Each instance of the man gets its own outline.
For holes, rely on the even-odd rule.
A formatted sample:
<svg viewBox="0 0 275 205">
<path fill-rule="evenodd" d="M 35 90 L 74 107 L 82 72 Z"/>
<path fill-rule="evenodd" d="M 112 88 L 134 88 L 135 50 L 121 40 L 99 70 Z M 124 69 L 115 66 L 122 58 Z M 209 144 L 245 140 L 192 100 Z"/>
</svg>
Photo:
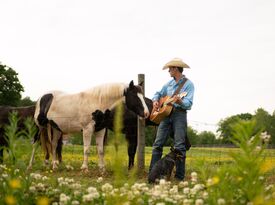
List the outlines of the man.
<svg viewBox="0 0 275 205">
<path fill-rule="evenodd" d="M 173 108 L 169 116 L 165 117 L 160 123 L 157 132 L 156 138 L 154 142 L 153 147 L 151 162 L 149 170 L 150 172 L 156 162 L 161 159 L 162 155 L 163 147 L 167 139 L 169 133 L 174 133 L 174 148 L 180 151 L 182 160 L 178 160 L 176 163 L 176 171 L 175 178 L 178 180 L 183 180 L 185 173 L 186 144 L 187 126 L 187 115 L 186 111 L 191 109 L 193 103 L 194 87 L 193 83 L 182 74 L 184 68 L 191 68 L 179 58 L 175 58 L 164 65 L 163 70 L 167 69 L 173 79 L 168 82 L 164 85 L 160 91 L 156 92 L 152 99 L 153 103 L 154 109 L 157 109 L 161 107 L 159 100 L 163 97 L 167 96 L 171 96 L 173 100 L 170 104 Z M 186 92 L 186 96 L 181 98 L 181 97 L 174 94 L 181 94 L 183 93 Z"/>
</svg>

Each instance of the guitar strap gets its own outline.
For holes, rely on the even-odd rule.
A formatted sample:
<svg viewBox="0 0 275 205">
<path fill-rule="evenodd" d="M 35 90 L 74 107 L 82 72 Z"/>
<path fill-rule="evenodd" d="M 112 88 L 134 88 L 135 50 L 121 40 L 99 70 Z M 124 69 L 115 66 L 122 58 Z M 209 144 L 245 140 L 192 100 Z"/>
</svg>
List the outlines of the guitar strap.
<svg viewBox="0 0 275 205">
<path fill-rule="evenodd" d="M 188 79 L 184 77 L 182 82 L 172 96 L 172 97 L 176 95 L 177 95 L 184 85 Z"/>
<path fill-rule="evenodd" d="M 192 145 L 191 144 L 189 139 L 187 135 L 187 129 L 186 131 L 185 138 L 185 142 L 186 150 L 188 151 Z M 173 96 L 177 95 L 188 79 L 184 77 L 182 82 L 177 89 L 173 95 Z M 174 110 L 174 107 L 173 108 Z"/>
</svg>

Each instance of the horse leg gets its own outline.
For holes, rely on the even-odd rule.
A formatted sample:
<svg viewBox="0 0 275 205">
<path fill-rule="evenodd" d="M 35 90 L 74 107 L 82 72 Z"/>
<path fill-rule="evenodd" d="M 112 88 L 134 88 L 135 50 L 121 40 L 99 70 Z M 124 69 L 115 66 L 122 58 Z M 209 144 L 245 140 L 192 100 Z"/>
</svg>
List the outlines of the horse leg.
<svg viewBox="0 0 275 205">
<path fill-rule="evenodd" d="M 99 131 L 95 134 L 96 138 L 96 144 L 99 160 L 99 167 L 101 171 L 102 169 L 102 172 L 105 172 L 104 154 L 104 138 L 106 129 L 103 129 Z"/>
<path fill-rule="evenodd" d="M 35 142 L 32 146 L 33 147 L 32 152 L 31 158 L 29 162 L 29 164 L 27 168 L 27 170 L 31 170 L 32 169 L 32 165 L 34 160 L 34 156 L 39 144 L 39 141 Z"/>
<path fill-rule="evenodd" d="M 133 168 L 134 166 L 134 161 L 137 147 L 137 143 L 133 142 L 129 141 L 131 142 L 128 142 L 128 153 L 129 161 L 128 168 L 129 170 Z"/>
<path fill-rule="evenodd" d="M 0 146 L 0 162 L 2 165 L 3 161 L 3 151 L 4 151 L 2 146 L 1 148 Z"/>
<path fill-rule="evenodd" d="M 60 138 L 59 138 L 56 151 L 58 158 L 59 163 L 62 163 L 62 151 L 63 141 L 63 137 L 62 133 Z"/>
<path fill-rule="evenodd" d="M 52 128 L 53 130 L 53 134 L 52 141 L 51 146 L 52 144 L 52 154 L 53 166 L 53 170 L 57 169 L 59 162 L 57 159 L 57 152 L 56 152 L 59 139 L 61 138 L 61 134 L 63 134 L 58 130 L 54 128 Z"/>
<path fill-rule="evenodd" d="M 29 164 L 27 168 L 27 170 L 31 170 L 32 169 L 32 165 L 34 160 L 34 156 L 36 151 L 38 147 L 40 142 L 41 142 L 41 137 L 43 137 L 43 133 L 42 135 L 43 129 L 41 128 L 37 128 L 39 129 L 34 137 L 34 140 L 32 146 L 33 150 L 32 148 L 32 154 L 30 159 Z"/>
<path fill-rule="evenodd" d="M 81 167 L 82 170 L 86 172 L 88 171 L 88 159 L 90 151 L 90 147 L 92 136 L 92 134 L 94 130 L 94 126 L 93 124 L 89 124 L 88 126 L 83 129 L 83 138 L 84 152 L 84 156 L 83 163 Z"/>
</svg>

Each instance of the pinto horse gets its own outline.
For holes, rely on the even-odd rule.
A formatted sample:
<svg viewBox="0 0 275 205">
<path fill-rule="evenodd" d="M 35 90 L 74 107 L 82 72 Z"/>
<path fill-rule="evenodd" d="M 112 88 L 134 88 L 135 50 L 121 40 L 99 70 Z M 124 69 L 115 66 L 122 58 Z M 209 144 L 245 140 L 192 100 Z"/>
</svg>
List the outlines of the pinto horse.
<svg viewBox="0 0 275 205">
<path fill-rule="evenodd" d="M 99 160 L 99 167 L 103 170 L 105 165 L 103 157 L 104 153 L 103 148 L 103 144 L 105 129 L 95 131 L 94 126 L 95 123 L 91 114 L 96 110 L 104 110 L 109 109 L 117 103 L 118 101 L 125 100 L 126 106 L 136 114 L 142 117 L 148 117 L 150 113 L 144 99 L 141 87 L 134 85 L 133 80 L 129 84 L 117 83 L 107 84 L 95 87 L 89 90 L 74 94 L 67 94 L 60 92 L 53 92 L 43 95 L 37 102 L 34 117 L 36 123 L 40 128 L 44 128 L 49 125 L 53 127 L 54 129 L 52 140 L 53 168 L 57 168 L 56 151 L 57 142 L 62 133 L 65 134 L 73 133 L 82 131 L 83 136 L 84 152 L 83 163 L 81 167 L 82 170 L 88 170 L 88 158 L 90 147 L 92 134 L 95 132 L 97 149 Z"/>
<path fill-rule="evenodd" d="M 125 103 L 123 105 L 124 114 L 123 115 L 123 126 L 122 133 L 124 133 L 127 141 L 128 151 L 128 169 L 131 169 L 134 165 L 134 160 L 136 152 L 137 146 L 137 137 L 138 133 L 137 129 L 138 125 L 137 122 L 138 116 L 133 112 L 129 109 L 127 107 Z M 95 125 L 95 129 L 96 131 L 105 128 L 109 129 L 113 131 L 114 129 L 114 121 L 116 110 L 116 108 L 114 108 L 110 110 L 106 110 L 104 113 L 100 110 L 96 110 L 96 111 L 92 113 L 93 118 L 96 123 Z M 145 102 L 149 110 L 149 112 L 151 112 L 153 107 L 153 103 L 151 99 L 145 97 Z M 145 121 L 145 125 L 148 126 L 158 126 L 148 118 L 146 118 Z"/>
</svg>

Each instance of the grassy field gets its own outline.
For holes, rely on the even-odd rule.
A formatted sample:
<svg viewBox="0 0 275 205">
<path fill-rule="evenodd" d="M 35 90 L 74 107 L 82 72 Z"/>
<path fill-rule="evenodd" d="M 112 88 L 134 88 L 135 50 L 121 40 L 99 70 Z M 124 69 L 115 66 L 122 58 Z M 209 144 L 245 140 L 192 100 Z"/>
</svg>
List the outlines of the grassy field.
<svg viewBox="0 0 275 205">
<path fill-rule="evenodd" d="M 0 204 L 14 205 L 19 204 L 53 205 L 106 204 L 172 204 L 193 204 L 197 205 L 206 204 L 220 205 L 227 204 L 274 204 L 275 194 L 275 150 L 259 148 L 264 152 L 258 152 L 256 147 L 254 151 L 244 152 L 253 145 L 248 144 L 246 148 L 225 148 L 193 147 L 187 152 L 186 175 L 184 182 L 178 182 L 172 178 L 170 182 L 163 180 L 156 184 L 147 184 L 148 168 L 151 156 L 152 147 L 145 147 L 145 169 L 141 171 L 135 168 L 129 172 L 127 168 L 128 162 L 127 147 L 120 145 L 117 153 L 113 146 L 105 146 L 105 152 L 106 172 L 102 172 L 97 165 L 98 159 L 96 151 L 96 147 L 92 146 L 89 161 L 89 172 L 84 172 L 80 170 L 83 158 L 83 147 L 78 145 L 63 145 L 63 162 L 56 171 L 51 169 L 51 165 L 44 166 L 44 156 L 40 147 L 37 151 L 32 170 L 26 170 L 31 154 L 32 148 L 28 140 L 19 140 L 14 144 L 15 162 L 5 153 L 5 164 L 0 166 Z M 169 147 L 164 147 L 164 154 L 169 153 Z"/>
<path fill-rule="evenodd" d="M 52 171 L 50 166 L 43 166 L 44 155 L 40 147 L 37 151 L 32 171 L 42 173 L 50 176 L 61 177 L 59 176 L 71 177 L 84 183 L 91 183 L 99 177 L 104 175 L 104 179 L 108 182 L 113 180 L 113 170 L 114 152 L 113 146 L 105 146 L 105 154 L 106 172 L 103 174 L 97 166 L 98 158 L 95 145 L 91 147 L 91 151 L 89 159 L 89 173 L 82 173 L 80 169 L 83 159 L 83 146 L 79 145 L 63 145 L 63 162 L 56 171 Z M 240 152 L 240 149 L 236 148 L 193 147 L 187 152 L 186 171 L 186 179 L 189 180 L 191 172 L 198 172 L 200 177 L 205 180 L 210 176 L 222 165 L 232 163 L 232 159 L 229 154 L 233 152 L 234 153 Z M 21 164 L 22 168 L 25 168 L 28 164 L 31 154 L 31 145 L 25 141 L 18 148 L 16 153 L 18 160 Z M 265 152 L 266 162 L 271 165 L 267 174 L 268 183 L 275 183 L 275 149 L 267 149 Z M 138 173 L 137 181 L 146 182 L 151 156 L 152 148 L 147 146 L 145 149 L 145 170 Z M 129 177 L 129 173 L 127 169 L 128 163 L 128 156 L 126 146 L 120 148 L 119 152 L 121 160 L 120 168 L 125 175 L 125 181 Z M 169 153 L 169 147 L 164 147 L 164 154 Z M 68 165 L 74 168 L 72 169 L 67 169 Z M 137 163 L 135 160 L 135 168 Z"/>
</svg>

